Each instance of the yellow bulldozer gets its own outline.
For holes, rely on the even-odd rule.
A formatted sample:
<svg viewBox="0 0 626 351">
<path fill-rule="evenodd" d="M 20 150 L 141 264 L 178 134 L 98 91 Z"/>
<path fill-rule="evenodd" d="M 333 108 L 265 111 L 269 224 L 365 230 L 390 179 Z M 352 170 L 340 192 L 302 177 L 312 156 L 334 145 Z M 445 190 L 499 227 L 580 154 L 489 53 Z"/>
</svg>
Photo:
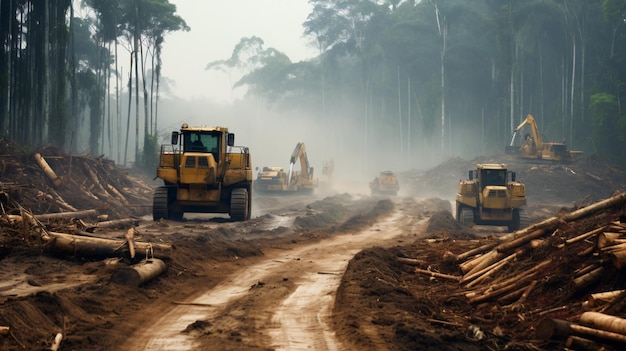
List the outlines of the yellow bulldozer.
<svg viewBox="0 0 626 351">
<path fill-rule="evenodd" d="M 314 168 L 310 166 L 305 146 L 303 142 L 298 142 L 291 155 L 289 169 L 287 173 L 280 167 L 264 167 L 258 173 L 257 178 L 254 183 L 254 190 L 263 193 L 291 193 L 295 192 L 312 193 L 319 185 L 318 179 L 314 178 Z M 298 161 L 300 164 L 300 171 L 294 171 L 294 166 Z"/>
<path fill-rule="evenodd" d="M 533 115 L 529 114 L 523 122 L 513 131 L 513 135 L 510 144 L 506 146 L 505 151 L 508 154 L 512 154 L 523 159 L 546 160 L 545 161 L 566 163 L 571 162 L 582 152 L 578 151 L 570 151 L 565 143 L 553 142 L 546 142 L 539 130 Z M 524 139 L 521 141 L 521 131 L 527 125 L 530 131 L 524 135 Z"/>
<path fill-rule="evenodd" d="M 397 196 L 399 189 L 399 183 L 397 178 L 395 174 L 391 171 L 381 171 L 378 177 L 374 178 L 369 184 L 371 195 L 390 195 Z"/>
<path fill-rule="evenodd" d="M 157 177 L 163 180 L 164 185 L 155 189 L 153 200 L 153 219 L 182 219 L 185 212 L 206 213 L 228 213 L 233 220 L 241 221 L 250 219 L 252 196 L 251 190 L 252 180 L 251 157 L 248 147 L 234 145 L 234 134 L 224 127 L 191 127 L 185 123 L 179 131 L 172 131 L 171 144 L 162 145 L 157 173 Z"/>
<path fill-rule="evenodd" d="M 512 232 L 529 225 L 529 220 L 525 210 L 526 200 L 525 185 L 517 180 L 515 172 L 509 172 L 506 164 L 478 164 L 476 170 L 469 170 L 469 179 L 460 179 L 456 196 L 456 218 L 458 222 L 467 225 L 482 225 L 505 226 Z"/>
</svg>

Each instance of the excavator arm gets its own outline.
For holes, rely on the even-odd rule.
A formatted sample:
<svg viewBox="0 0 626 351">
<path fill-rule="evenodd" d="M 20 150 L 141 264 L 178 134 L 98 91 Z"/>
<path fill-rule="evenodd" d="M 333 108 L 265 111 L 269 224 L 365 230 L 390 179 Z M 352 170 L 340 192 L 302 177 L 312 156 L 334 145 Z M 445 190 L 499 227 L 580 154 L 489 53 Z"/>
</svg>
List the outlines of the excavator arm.
<svg viewBox="0 0 626 351">
<path fill-rule="evenodd" d="M 290 164 L 288 178 L 288 183 L 291 184 L 292 174 L 295 163 L 299 160 L 301 169 L 300 177 L 304 179 L 312 179 L 313 175 L 313 171 L 309 164 L 305 146 L 303 142 L 299 142 L 294 149 L 291 156 L 290 160 Z"/>
<path fill-rule="evenodd" d="M 538 127 L 534 118 L 531 114 L 528 114 L 526 118 L 514 131 L 514 135 L 520 131 L 525 125 L 528 125 L 530 129 L 531 133 L 531 135 L 534 141 L 536 146 L 540 149 L 544 143 L 541 134 L 538 129 Z"/>
</svg>

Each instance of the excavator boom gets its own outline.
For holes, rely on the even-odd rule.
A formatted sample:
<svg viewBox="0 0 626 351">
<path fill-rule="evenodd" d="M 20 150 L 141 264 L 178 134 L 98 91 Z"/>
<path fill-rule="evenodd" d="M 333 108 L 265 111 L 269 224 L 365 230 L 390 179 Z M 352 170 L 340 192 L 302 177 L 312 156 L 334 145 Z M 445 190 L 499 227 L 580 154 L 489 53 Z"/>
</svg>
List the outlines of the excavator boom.
<svg viewBox="0 0 626 351">
<path fill-rule="evenodd" d="M 581 152 L 575 151 L 569 151 L 564 143 L 550 142 L 545 142 L 539 130 L 533 115 L 528 114 L 526 118 L 518 127 L 513 130 L 513 135 L 510 144 L 505 148 L 506 153 L 516 154 L 519 158 L 530 159 L 544 160 L 552 162 L 571 162 L 574 156 Z M 525 135 L 522 146 L 515 146 L 515 141 L 517 140 L 518 134 L 526 125 L 530 128 L 530 133 Z"/>
<path fill-rule="evenodd" d="M 310 167 L 304 143 L 298 142 L 291 155 L 288 172 L 286 175 L 281 169 L 274 177 L 263 176 L 260 172 L 257 183 L 257 189 L 260 191 L 306 191 L 311 192 L 313 189 L 318 187 L 318 180 L 313 178 L 313 167 Z M 297 162 L 300 162 L 300 172 L 292 170 Z M 274 182 L 270 186 L 268 182 Z"/>
</svg>

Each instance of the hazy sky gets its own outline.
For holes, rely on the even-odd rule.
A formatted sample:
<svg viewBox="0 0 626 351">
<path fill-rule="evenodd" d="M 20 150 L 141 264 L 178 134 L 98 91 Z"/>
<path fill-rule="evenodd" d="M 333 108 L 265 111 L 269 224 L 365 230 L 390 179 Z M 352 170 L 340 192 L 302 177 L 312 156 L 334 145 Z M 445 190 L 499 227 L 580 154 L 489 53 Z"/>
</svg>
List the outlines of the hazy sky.
<svg viewBox="0 0 626 351">
<path fill-rule="evenodd" d="M 165 39 L 162 56 L 163 63 L 162 76 L 175 81 L 172 93 L 181 98 L 206 97 L 219 102 L 227 102 L 231 100 L 230 82 L 226 74 L 215 70 L 209 71 L 204 69 L 209 62 L 227 59 L 231 56 L 233 49 L 242 37 L 257 36 L 264 40 L 265 48 L 272 47 L 284 53 L 294 62 L 300 61 L 315 56 L 315 50 L 309 46 L 309 39 L 304 37 L 302 24 L 310 13 L 311 7 L 306 0 L 238 0 L 218 1 L 182 0 L 170 0 L 177 8 L 177 14 L 182 17 L 190 28 L 189 32 L 177 32 L 168 34 Z"/>
</svg>

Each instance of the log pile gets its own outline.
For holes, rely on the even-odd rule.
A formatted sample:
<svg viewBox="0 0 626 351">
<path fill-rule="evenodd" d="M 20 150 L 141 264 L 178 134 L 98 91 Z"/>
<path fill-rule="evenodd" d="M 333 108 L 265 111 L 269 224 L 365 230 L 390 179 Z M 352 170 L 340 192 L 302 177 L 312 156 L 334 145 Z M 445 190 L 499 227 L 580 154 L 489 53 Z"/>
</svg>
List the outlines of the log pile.
<svg viewBox="0 0 626 351">
<path fill-rule="evenodd" d="M 112 219 L 146 215 L 150 212 L 153 188 L 150 184 L 130 175 L 129 171 L 117 167 L 114 162 L 103 157 L 92 157 L 85 155 L 68 155 L 53 147 L 45 147 L 33 153 L 28 153 L 0 139 L 0 191 L 4 192 L 9 198 L 20 202 L 23 207 L 38 215 L 54 213 L 71 212 L 96 209 L 102 214 L 108 215 Z"/>
<path fill-rule="evenodd" d="M 0 248 L 7 252 L 20 249 L 25 246 L 24 250 L 40 252 L 46 252 L 57 255 L 86 258 L 124 257 L 132 260 L 153 257 L 169 259 L 173 248 L 170 244 L 141 242 L 135 240 L 135 220 L 118 220 L 114 223 L 129 227 L 122 235 L 114 233 L 110 235 L 93 233 L 94 229 L 98 228 L 98 222 L 92 223 L 85 222 L 81 218 L 90 217 L 97 220 L 97 211 L 93 210 L 86 211 L 68 212 L 58 214 L 34 215 L 15 202 L 10 202 L 2 207 L 5 211 L 0 214 L 0 226 L 3 230 L 0 234 Z M 8 214 L 7 210 L 11 212 L 19 211 L 18 214 Z M 43 223 L 44 220 L 56 221 Z M 101 227 L 106 230 L 110 225 Z M 0 198 L 5 194 L 0 191 Z M 106 221 L 102 223 L 109 223 L 112 221 Z M 65 232 L 59 232 L 54 230 L 61 230 Z"/>
<path fill-rule="evenodd" d="M 536 334 L 534 338 L 549 343 L 559 343 L 571 350 L 626 349 L 626 283 L 626 222 L 626 193 L 619 193 L 607 199 L 568 213 L 556 215 L 515 232 L 496 238 L 489 238 L 477 241 L 463 252 L 446 252 L 442 261 L 453 262 L 456 271 L 438 272 L 431 269 L 415 268 L 416 274 L 458 282 L 460 293 L 471 307 L 474 318 L 484 318 L 484 314 L 502 317 L 514 313 L 518 322 L 530 323 Z M 503 319 L 498 324 L 506 324 Z M 599 346 L 592 349 L 589 345 Z"/>
<path fill-rule="evenodd" d="M 151 185 L 129 175 L 129 171 L 118 168 L 113 162 L 102 157 L 95 158 L 84 155 L 66 155 L 61 150 L 48 146 L 29 154 L 0 138 L 0 257 L 13 251 L 35 251 L 89 258 L 102 257 L 123 257 L 142 259 L 149 253 L 151 257 L 169 258 L 172 249 L 171 245 L 143 243 L 133 237 L 132 231 L 139 221 L 138 217 L 150 213 L 153 189 Z M 115 230 L 124 230 L 121 236 Z"/>
</svg>

